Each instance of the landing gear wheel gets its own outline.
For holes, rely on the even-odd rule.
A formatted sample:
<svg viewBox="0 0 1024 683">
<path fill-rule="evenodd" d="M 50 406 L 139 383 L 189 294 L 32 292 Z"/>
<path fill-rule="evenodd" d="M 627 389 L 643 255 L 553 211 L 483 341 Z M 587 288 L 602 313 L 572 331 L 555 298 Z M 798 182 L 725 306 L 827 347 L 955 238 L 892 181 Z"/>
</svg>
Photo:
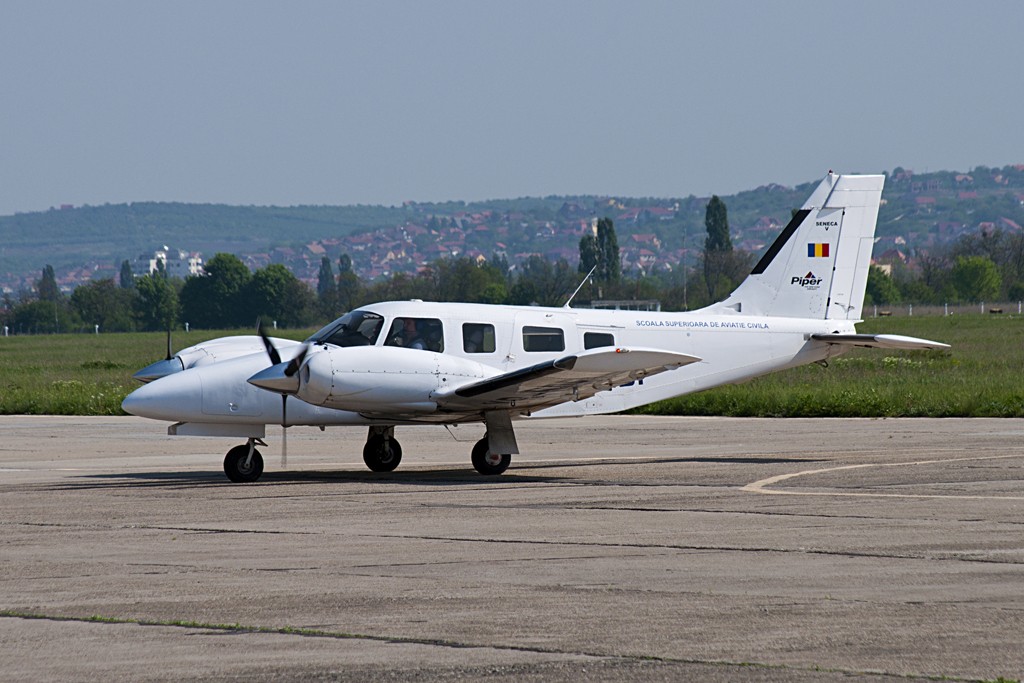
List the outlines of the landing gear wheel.
<svg viewBox="0 0 1024 683">
<path fill-rule="evenodd" d="M 224 471 L 230 481 L 237 483 L 249 483 L 257 481 L 263 473 L 264 465 L 262 456 L 258 450 L 252 449 L 251 459 L 249 455 L 250 447 L 246 445 L 240 445 L 229 450 L 224 459 Z"/>
<path fill-rule="evenodd" d="M 389 472 L 398 467 L 402 457 L 402 449 L 400 444 L 395 438 L 386 438 L 380 435 L 375 435 L 368 438 L 363 450 L 363 459 L 368 468 L 375 472 Z"/>
<path fill-rule="evenodd" d="M 511 460 L 511 454 L 499 454 L 490 452 L 489 447 L 489 440 L 485 437 L 476 443 L 472 450 L 472 462 L 475 469 L 482 475 L 500 475 L 509 467 Z"/>
</svg>

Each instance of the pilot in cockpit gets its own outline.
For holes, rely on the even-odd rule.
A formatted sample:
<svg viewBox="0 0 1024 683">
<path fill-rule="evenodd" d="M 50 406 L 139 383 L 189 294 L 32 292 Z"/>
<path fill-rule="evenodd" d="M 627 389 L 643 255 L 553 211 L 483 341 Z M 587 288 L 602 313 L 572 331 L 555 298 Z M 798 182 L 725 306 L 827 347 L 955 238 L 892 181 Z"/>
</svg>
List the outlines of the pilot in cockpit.
<svg viewBox="0 0 1024 683">
<path fill-rule="evenodd" d="M 421 349 L 425 349 L 426 345 L 420 333 L 416 320 L 412 318 L 396 318 L 392 326 L 393 333 L 388 340 L 388 345 L 402 346 L 406 348 Z"/>
</svg>

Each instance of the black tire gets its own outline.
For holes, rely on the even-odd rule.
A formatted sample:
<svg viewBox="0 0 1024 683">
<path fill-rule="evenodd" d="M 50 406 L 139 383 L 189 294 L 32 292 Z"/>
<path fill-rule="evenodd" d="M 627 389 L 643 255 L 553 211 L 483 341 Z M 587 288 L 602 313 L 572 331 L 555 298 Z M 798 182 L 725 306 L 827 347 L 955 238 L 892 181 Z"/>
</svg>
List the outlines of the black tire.
<svg viewBox="0 0 1024 683">
<path fill-rule="evenodd" d="M 489 440 L 485 437 L 476 443 L 472 450 L 472 462 L 474 467 L 480 474 L 489 476 L 502 474 L 509 467 L 511 460 L 511 454 L 499 454 L 491 453 L 489 449 Z"/>
<path fill-rule="evenodd" d="M 386 439 L 382 436 L 376 435 L 368 439 L 363 450 L 363 459 L 368 468 L 375 472 L 390 472 L 397 468 L 401 461 L 402 455 L 402 449 L 400 443 L 394 438 Z"/>
<path fill-rule="evenodd" d="M 262 456 L 259 451 L 254 449 L 248 467 L 244 466 L 249 454 L 249 445 L 240 445 L 229 450 L 224 459 L 224 470 L 229 480 L 235 483 L 249 483 L 257 481 L 261 476 L 264 470 L 264 464 Z"/>
</svg>

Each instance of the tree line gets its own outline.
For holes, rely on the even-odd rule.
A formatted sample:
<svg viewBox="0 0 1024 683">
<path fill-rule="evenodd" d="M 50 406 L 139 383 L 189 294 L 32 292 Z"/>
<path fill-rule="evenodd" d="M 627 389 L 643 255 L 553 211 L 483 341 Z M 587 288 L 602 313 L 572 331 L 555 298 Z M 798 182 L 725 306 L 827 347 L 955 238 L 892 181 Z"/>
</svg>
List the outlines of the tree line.
<svg viewBox="0 0 1024 683">
<path fill-rule="evenodd" d="M 344 312 L 375 301 L 417 299 L 523 305 L 562 306 L 586 277 L 575 301 L 659 299 L 663 310 L 695 309 L 726 297 L 749 271 L 755 255 L 732 248 L 726 204 L 714 195 L 705 208 L 705 246 L 698 262 L 655 274 L 622 272 L 617 239 L 612 219 L 602 217 L 579 241 L 579 263 L 574 269 L 564 258 L 554 262 L 535 255 L 515 265 L 499 254 L 487 259 L 455 257 L 436 260 L 415 274 L 400 273 L 369 283 L 357 277 L 350 256 L 344 253 L 335 263 L 323 256 L 315 290 L 299 280 L 284 265 L 274 264 L 252 271 L 233 254 L 218 253 L 204 265 L 204 274 L 181 279 L 167 276 L 160 261 L 153 273 L 134 278 L 128 261 L 123 261 L 118 281 L 108 278 L 81 285 L 68 296 L 59 290 L 52 266 L 45 266 L 34 290 L 15 297 L 6 293 L 0 306 L 0 323 L 12 334 L 68 332 L 159 330 L 188 326 L 195 329 L 254 328 L 259 320 L 286 328 L 302 328 L 322 324 Z M 1024 299 L 1024 235 L 994 230 L 965 236 L 944 252 L 919 255 L 914 270 L 897 261 L 888 272 L 874 265 L 870 270 L 865 305 L 908 302 L 933 304 Z"/>
</svg>

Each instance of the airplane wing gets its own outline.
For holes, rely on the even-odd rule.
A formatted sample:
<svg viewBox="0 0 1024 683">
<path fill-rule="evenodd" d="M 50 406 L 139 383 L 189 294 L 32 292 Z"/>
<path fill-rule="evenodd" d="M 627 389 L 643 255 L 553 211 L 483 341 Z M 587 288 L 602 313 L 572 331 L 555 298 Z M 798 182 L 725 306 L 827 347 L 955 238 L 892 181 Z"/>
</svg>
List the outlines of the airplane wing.
<svg viewBox="0 0 1024 683">
<path fill-rule="evenodd" d="M 837 345 L 854 346 L 873 348 L 912 350 L 942 350 L 951 348 L 950 345 L 934 341 L 901 335 L 883 334 L 812 334 L 811 339 Z"/>
<path fill-rule="evenodd" d="M 631 383 L 637 380 L 699 361 L 696 356 L 654 349 L 601 348 L 559 358 L 454 388 L 434 397 L 439 408 L 446 411 L 527 410 L 536 410 L 566 402 L 589 398 L 598 392 Z"/>
</svg>

